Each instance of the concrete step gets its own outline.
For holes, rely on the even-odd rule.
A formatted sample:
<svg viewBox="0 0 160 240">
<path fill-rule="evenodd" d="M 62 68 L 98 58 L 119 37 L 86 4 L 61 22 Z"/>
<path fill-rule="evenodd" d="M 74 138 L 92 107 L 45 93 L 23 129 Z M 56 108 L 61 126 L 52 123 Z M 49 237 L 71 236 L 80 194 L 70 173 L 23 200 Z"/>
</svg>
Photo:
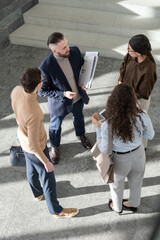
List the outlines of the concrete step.
<svg viewBox="0 0 160 240">
<path fill-rule="evenodd" d="M 0 0 L 0 49 L 8 45 L 9 43 L 9 34 L 13 31 L 17 29 L 19 27 L 24 23 L 23 17 L 23 13 L 32 7 L 36 4 L 37 4 L 38 0 L 11 0 L 13 1 L 7 0 Z"/>
<path fill-rule="evenodd" d="M 2 1 L 0 5 L 2 5 L 0 9 L 0 20 L 1 20 L 6 17 L 6 16 L 10 14 L 14 11 L 17 10 L 16 1 L 6 1 L 6 2 L 3 7 L 2 3 Z"/>
<path fill-rule="evenodd" d="M 0 28 L 3 29 L 8 28 L 9 32 L 11 32 L 10 29 L 12 25 L 17 25 L 15 23 L 16 22 L 20 19 L 21 19 L 20 24 L 19 24 L 16 26 L 15 27 L 15 29 L 14 30 L 21 26 L 24 23 L 22 11 L 19 7 L 18 9 L 17 9 L 7 16 L 0 21 Z"/>
<path fill-rule="evenodd" d="M 1 10 L 11 3 L 14 1 L 12 0 L 7 0 L 3 1 L 5 0 L 0 0 L 0 8 Z"/>
<path fill-rule="evenodd" d="M 45 26 L 60 28 L 74 29 L 79 30 L 92 32 L 96 32 L 113 35 L 115 34 L 121 36 L 127 36 L 129 37 L 133 35 L 137 34 L 137 32 L 142 32 L 147 35 L 149 35 L 150 39 L 160 38 L 160 30 L 149 30 L 152 29 L 158 29 L 160 25 L 160 18 L 155 18 L 151 20 L 151 18 L 146 18 L 139 16 L 119 13 L 109 12 L 98 10 L 85 9 L 72 7 L 68 7 L 60 6 L 56 5 L 38 4 L 24 14 L 24 19 L 25 23 L 30 24 L 35 24 Z"/>
<path fill-rule="evenodd" d="M 11 43 L 16 44 L 31 46 L 33 47 L 48 48 L 47 43 L 48 36 L 54 31 L 59 31 L 63 33 L 69 41 L 69 45 L 75 45 L 79 46 L 83 54 L 86 51 L 99 51 L 101 56 L 122 59 L 124 55 L 125 55 L 127 51 L 128 41 L 128 37 L 111 35 L 102 34 L 94 32 L 71 30 L 66 29 L 49 27 L 45 26 L 41 26 L 35 25 L 25 24 L 10 35 L 10 39 Z M 159 42 L 151 41 L 153 52 L 152 52 L 158 64 L 160 64 L 160 55 Z"/>
<path fill-rule="evenodd" d="M 2 0 L 0 2 L 0 20 L 1 20 L 7 17 L 11 14 L 19 9 L 23 10 L 21 11 L 23 12 L 27 11 L 29 9 L 34 6 L 37 2 L 37 0 L 16 0 L 8 1 L 10 0 L 5 1 L 3 0 L 3 3 Z"/>
<path fill-rule="evenodd" d="M 61 5 L 67 7 L 75 7 L 80 8 L 91 9 L 107 11 L 124 13 L 142 15 L 140 16 L 156 17 L 160 17 L 160 5 L 158 0 L 126 0 L 122 1 L 112 0 L 92 0 L 88 1 L 84 0 L 39 0 L 39 3 L 41 3 L 53 5 Z"/>
<path fill-rule="evenodd" d="M 10 39 L 11 43 L 19 44 L 37 47 L 47 47 L 46 42 L 50 34 L 55 31 L 62 31 L 68 39 L 71 45 L 78 45 L 83 53 L 88 50 L 98 50 L 102 56 L 122 59 L 125 54 L 126 54 L 127 44 L 130 37 L 139 33 L 147 35 L 151 42 L 154 56 L 157 62 L 160 63 L 160 52 L 159 48 L 160 44 L 160 6 L 157 0 L 150 1 L 148 0 L 143 0 L 139 1 L 135 0 L 120 1 L 114 0 L 88 0 L 90 1 L 82 0 L 39 0 L 39 3 L 23 15 L 24 17 L 25 25 L 21 26 L 20 28 L 10 35 Z"/>
<path fill-rule="evenodd" d="M 9 1 L 7 2 L 7 6 L 6 4 L 0 8 L 0 20 L 4 19 L 5 18 L 9 15 L 13 13 L 13 12 L 17 10 L 17 6 L 16 2 L 18 1 L 15 0 L 11 2 Z"/>
</svg>

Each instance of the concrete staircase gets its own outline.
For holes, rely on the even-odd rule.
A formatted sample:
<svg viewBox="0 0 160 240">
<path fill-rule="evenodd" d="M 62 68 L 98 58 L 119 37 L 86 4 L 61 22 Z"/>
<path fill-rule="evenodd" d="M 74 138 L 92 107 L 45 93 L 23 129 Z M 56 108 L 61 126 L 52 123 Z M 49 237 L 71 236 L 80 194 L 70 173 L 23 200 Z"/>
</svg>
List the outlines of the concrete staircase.
<svg viewBox="0 0 160 240">
<path fill-rule="evenodd" d="M 59 31 L 63 33 L 69 41 L 69 45 L 75 45 L 79 46 L 82 52 L 93 50 L 98 50 L 101 56 L 117 58 L 122 59 L 127 50 L 127 44 L 130 37 L 136 34 L 142 33 L 148 36 L 151 42 L 153 51 L 152 52 L 158 64 L 160 64 L 160 0 L 129 0 L 125 1 L 111 0 L 91 0 L 87 1 L 83 0 L 39 0 L 39 3 L 31 9 L 23 14 L 25 24 L 14 32 L 10 34 L 10 39 L 11 43 L 43 48 L 48 48 L 46 43 L 49 35 L 55 31 Z"/>
<path fill-rule="evenodd" d="M 14 31 L 23 24 L 24 24 L 23 15 L 24 11 L 25 12 L 31 8 L 36 4 L 37 4 L 38 0 L 0 0 L 0 48 L 2 48 L 8 45 L 9 43 L 9 34 Z"/>
</svg>

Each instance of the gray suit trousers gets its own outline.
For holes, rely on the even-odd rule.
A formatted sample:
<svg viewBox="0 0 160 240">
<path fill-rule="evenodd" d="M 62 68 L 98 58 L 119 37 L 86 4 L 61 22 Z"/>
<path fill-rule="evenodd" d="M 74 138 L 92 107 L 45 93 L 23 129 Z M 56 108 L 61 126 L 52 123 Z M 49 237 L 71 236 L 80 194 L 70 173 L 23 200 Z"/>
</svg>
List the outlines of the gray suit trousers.
<svg viewBox="0 0 160 240">
<path fill-rule="evenodd" d="M 140 205 L 141 189 L 143 181 L 144 174 L 145 168 L 146 157 L 143 145 L 141 145 L 138 149 L 132 152 L 125 154 L 121 154 L 113 153 L 114 171 L 114 183 L 109 184 L 111 192 L 111 196 L 113 203 L 113 207 L 115 211 L 119 212 L 122 210 L 122 206 L 123 194 L 125 183 L 125 177 L 126 179 L 127 177 L 129 186 L 130 192 L 128 201 L 131 206 L 137 207 Z"/>
</svg>

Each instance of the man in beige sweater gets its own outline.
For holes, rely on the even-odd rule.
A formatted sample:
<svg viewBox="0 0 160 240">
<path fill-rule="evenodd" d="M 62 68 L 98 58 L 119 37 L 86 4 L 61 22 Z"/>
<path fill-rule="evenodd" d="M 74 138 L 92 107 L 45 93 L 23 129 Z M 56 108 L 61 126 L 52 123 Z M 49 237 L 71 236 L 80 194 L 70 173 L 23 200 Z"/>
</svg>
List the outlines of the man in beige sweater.
<svg viewBox="0 0 160 240">
<path fill-rule="evenodd" d="M 37 94 L 42 85 L 42 79 L 40 70 L 37 68 L 30 68 L 25 71 L 21 78 L 21 82 L 22 86 L 18 86 L 14 88 L 11 94 L 12 108 L 13 108 L 18 126 L 18 137 L 23 150 L 25 155 L 26 162 L 27 178 L 34 196 L 38 201 L 42 199 L 44 194 L 47 204 L 48 208 L 51 214 L 56 218 L 69 217 L 73 217 L 78 213 L 78 209 L 74 208 L 63 208 L 59 203 L 57 199 L 56 192 L 56 183 L 54 175 L 54 166 L 50 160 L 49 153 L 48 149 L 46 145 L 47 135 L 43 123 L 43 114 L 37 100 Z M 39 178 L 42 182 L 40 184 Z"/>
</svg>

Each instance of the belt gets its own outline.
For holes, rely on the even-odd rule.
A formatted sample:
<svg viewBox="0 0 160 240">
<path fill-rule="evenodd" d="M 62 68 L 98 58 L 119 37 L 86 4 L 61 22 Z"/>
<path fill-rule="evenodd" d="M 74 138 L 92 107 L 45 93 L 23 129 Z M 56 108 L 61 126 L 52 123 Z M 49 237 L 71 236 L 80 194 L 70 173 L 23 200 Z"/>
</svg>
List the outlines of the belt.
<svg viewBox="0 0 160 240">
<path fill-rule="evenodd" d="M 141 146 L 138 146 L 138 147 L 132 150 L 125 152 L 119 152 L 113 151 L 114 153 L 121 154 L 125 154 L 133 152 L 139 148 Z"/>
</svg>

